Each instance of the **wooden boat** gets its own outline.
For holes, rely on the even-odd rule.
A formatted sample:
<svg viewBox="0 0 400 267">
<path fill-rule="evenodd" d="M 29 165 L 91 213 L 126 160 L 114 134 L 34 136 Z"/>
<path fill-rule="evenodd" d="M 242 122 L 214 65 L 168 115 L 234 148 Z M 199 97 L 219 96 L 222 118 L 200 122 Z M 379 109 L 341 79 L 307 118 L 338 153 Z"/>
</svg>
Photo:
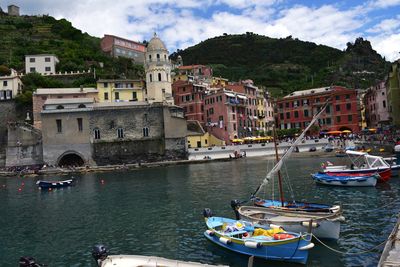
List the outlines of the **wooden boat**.
<svg viewBox="0 0 400 267">
<path fill-rule="evenodd" d="M 241 214 L 241 218 L 260 224 L 272 224 L 281 226 L 286 230 L 293 232 L 307 232 L 311 226 L 312 233 L 320 238 L 331 239 L 338 239 L 340 234 L 340 224 L 336 221 L 344 221 L 344 216 L 337 216 L 337 213 L 333 212 L 327 214 L 322 208 L 321 211 L 315 211 L 311 212 L 307 211 L 303 211 L 293 212 L 289 210 L 286 212 L 280 209 L 270 212 L 264 208 L 260 207 L 242 206 L 237 210 Z"/>
<path fill-rule="evenodd" d="M 254 206 L 246 206 L 240 207 L 243 202 L 236 200 L 231 201 L 231 206 L 234 210 L 236 215 L 236 219 L 242 218 L 260 223 L 268 223 L 278 216 L 284 216 L 280 218 L 279 225 L 285 229 L 291 231 L 305 231 L 307 227 L 302 225 L 302 222 L 308 222 L 312 220 L 316 220 L 315 213 L 318 212 L 319 214 L 317 225 L 325 225 L 326 231 L 315 231 L 316 227 L 311 229 L 313 234 L 320 238 L 339 239 L 340 225 L 344 218 L 342 215 L 342 208 L 337 205 L 331 205 L 301 202 L 295 201 L 289 202 L 284 200 L 282 181 L 280 170 L 284 162 L 291 154 L 294 148 L 300 143 L 311 126 L 316 122 L 318 118 L 325 110 L 327 102 L 321 108 L 319 113 L 316 114 L 310 123 L 280 159 L 278 158 L 277 147 L 275 142 L 275 151 L 277 162 L 276 164 L 249 199 L 253 202 Z M 260 191 L 276 175 L 278 176 L 280 200 L 260 198 L 256 196 Z M 297 217 L 301 218 L 299 221 Z"/>
<path fill-rule="evenodd" d="M 353 186 L 361 187 L 372 186 L 372 187 L 376 185 L 377 181 L 380 177 L 379 174 L 375 174 L 366 176 L 343 176 L 345 175 L 337 176 L 329 175 L 325 173 L 314 173 L 316 174 L 312 174 L 312 177 L 316 183 L 327 185 L 342 186 L 346 186 L 350 187 Z"/>
<path fill-rule="evenodd" d="M 166 258 L 150 256 L 132 255 L 108 255 L 108 251 L 106 247 L 102 245 L 95 245 L 92 251 L 92 255 L 96 261 L 98 267 L 104 267 L 158 267 L 156 266 L 163 267 L 211 267 L 216 266 L 223 267 L 227 267 L 229 266 L 204 264 L 193 262 L 181 261 L 168 259 Z"/>
<path fill-rule="evenodd" d="M 69 180 L 56 181 L 52 181 L 38 180 L 36 183 L 40 189 L 58 188 L 67 187 L 73 185 L 75 181 L 75 179 L 67 179 Z"/>
<path fill-rule="evenodd" d="M 378 156 L 369 155 L 368 153 L 348 150 L 346 150 L 346 155 L 348 156 L 352 163 L 350 167 L 345 165 L 335 166 L 336 165 L 330 166 L 324 166 L 323 172 L 333 176 L 334 173 L 341 174 L 356 174 L 356 175 L 365 173 L 369 174 L 378 172 L 381 175 L 377 182 L 386 182 L 390 179 L 391 175 L 391 170 L 390 165 L 385 162 L 382 157 Z M 355 157 L 354 159 L 351 157 Z"/>
<path fill-rule="evenodd" d="M 249 222 L 241 220 L 237 220 L 221 217 L 216 217 L 212 216 L 211 211 L 207 209 L 204 212 L 205 219 L 208 230 L 204 232 L 205 237 L 212 242 L 222 247 L 241 254 L 272 260 L 292 262 L 306 264 L 308 256 L 308 250 L 315 246 L 311 241 L 312 236 L 309 234 L 302 234 L 291 232 L 287 232 L 278 227 L 272 227 L 265 225 L 255 225 Z"/>
</svg>

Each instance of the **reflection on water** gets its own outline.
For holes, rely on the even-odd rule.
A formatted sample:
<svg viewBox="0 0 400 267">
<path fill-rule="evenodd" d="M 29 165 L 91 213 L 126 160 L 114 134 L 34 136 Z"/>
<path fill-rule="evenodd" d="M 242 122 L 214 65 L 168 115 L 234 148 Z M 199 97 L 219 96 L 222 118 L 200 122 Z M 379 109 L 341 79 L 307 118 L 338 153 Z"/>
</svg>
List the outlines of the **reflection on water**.
<svg viewBox="0 0 400 267">
<path fill-rule="evenodd" d="M 234 217 L 229 205 L 231 199 L 247 199 L 267 173 L 268 160 L 261 158 L 248 158 L 227 162 L 214 162 L 203 164 L 184 165 L 132 171 L 75 175 L 77 182 L 76 186 L 48 192 L 36 189 L 35 181 L 43 177 L 31 178 L 0 178 L 0 226 L 0 266 L 16 266 L 20 256 L 29 255 L 50 266 L 95 266 L 90 254 L 91 248 L 94 244 L 102 243 L 107 245 L 113 254 L 131 254 L 152 255 L 170 258 L 234 266 L 247 266 L 247 258 L 233 253 L 208 242 L 203 236 L 205 228 L 202 211 L 205 207 L 211 208 L 216 215 Z M 373 247 L 386 239 L 396 220 L 396 216 L 400 209 L 398 198 L 399 178 L 393 178 L 389 184 L 380 184 L 375 188 L 347 188 L 320 186 L 315 185 L 310 176 L 320 165 L 322 159 L 314 158 L 297 158 L 289 160 L 283 173 L 288 173 L 293 192 L 297 200 L 327 203 L 342 203 L 347 221 L 342 226 L 340 241 L 327 241 L 329 245 L 339 250 L 355 252 Z M 307 266 L 373 266 L 377 264 L 380 255 L 379 251 L 358 256 L 344 256 L 336 254 L 319 245 L 311 251 Z M 295 266 L 295 264 L 272 262 L 256 259 L 255 266 Z M 265 192 L 272 192 L 272 186 L 277 189 L 275 181 L 265 188 Z M 285 197 L 292 194 L 285 185 Z M 331 162 L 338 161 L 332 157 Z"/>
</svg>

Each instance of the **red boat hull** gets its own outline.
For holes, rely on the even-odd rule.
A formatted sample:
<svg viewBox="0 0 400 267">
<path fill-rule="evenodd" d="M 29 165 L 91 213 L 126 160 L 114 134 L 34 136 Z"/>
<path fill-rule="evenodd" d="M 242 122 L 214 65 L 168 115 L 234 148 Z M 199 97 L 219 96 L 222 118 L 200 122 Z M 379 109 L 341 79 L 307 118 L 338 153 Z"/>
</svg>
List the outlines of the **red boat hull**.
<svg viewBox="0 0 400 267">
<path fill-rule="evenodd" d="M 343 170 L 343 172 L 328 172 L 330 171 L 324 172 L 327 174 L 333 176 L 370 176 L 374 174 L 376 173 L 372 171 L 370 172 L 364 172 L 366 171 L 360 172 L 346 172 L 346 170 Z M 379 175 L 380 175 L 380 179 L 378 179 L 378 182 L 388 182 L 391 177 L 391 169 L 389 168 L 387 169 L 386 169 L 378 171 Z"/>
</svg>

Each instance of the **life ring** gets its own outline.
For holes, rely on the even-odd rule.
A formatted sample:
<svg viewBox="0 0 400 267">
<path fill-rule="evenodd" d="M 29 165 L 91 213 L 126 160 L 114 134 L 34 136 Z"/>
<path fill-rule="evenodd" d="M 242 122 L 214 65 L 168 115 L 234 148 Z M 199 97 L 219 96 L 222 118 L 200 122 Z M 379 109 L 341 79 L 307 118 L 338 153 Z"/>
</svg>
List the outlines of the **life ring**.
<svg viewBox="0 0 400 267">
<path fill-rule="evenodd" d="M 273 235 L 274 240 L 282 240 L 292 238 L 294 238 L 294 236 L 290 234 L 284 233 L 278 233 Z"/>
</svg>

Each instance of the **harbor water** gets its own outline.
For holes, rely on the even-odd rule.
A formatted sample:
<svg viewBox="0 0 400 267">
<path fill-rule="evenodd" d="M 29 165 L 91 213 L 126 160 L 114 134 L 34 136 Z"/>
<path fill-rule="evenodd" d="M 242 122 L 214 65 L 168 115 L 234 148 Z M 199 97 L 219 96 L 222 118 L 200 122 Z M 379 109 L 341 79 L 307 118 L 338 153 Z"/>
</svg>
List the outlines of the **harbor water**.
<svg viewBox="0 0 400 267">
<path fill-rule="evenodd" d="M 205 225 L 202 212 L 205 207 L 211 208 L 216 216 L 234 216 L 229 204 L 232 199 L 246 200 L 265 176 L 272 163 L 265 158 L 246 158 L 232 161 L 182 165 L 127 171 L 81 174 L 73 175 L 78 180 L 75 186 L 58 190 L 40 191 L 34 183 L 43 177 L 0 177 L 0 266 L 17 266 L 20 256 L 33 256 L 38 262 L 51 266 L 96 266 L 90 252 L 94 244 L 106 244 L 112 254 L 128 254 L 151 255 L 180 260 L 229 265 L 235 267 L 247 266 L 248 257 L 236 254 L 219 247 L 204 238 Z M 392 178 L 388 183 L 369 188 L 347 188 L 320 186 L 314 183 L 309 175 L 318 169 L 322 161 L 339 162 L 343 158 L 295 157 L 288 160 L 282 172 L 288 175 L 296 200 L 324 203 L 339 203 L 343 205 L 346 222 L 342 224 L 341 237 L 338 241 L 327 241 L 327 245 L 344 252 L 357 253 L 371 248 L 385 241 L 396 221 L 400 208 L 399 190 L 400 184 L 398 177 Z M 317 246 L 311 250 L 307 266 L 377 266 L 382 248 L 362 255 L 340 255 L 315 242 Z M 295 264 L 281 262 L 272 262 L 256 259 L 254 266 L 299 266 Z M 44 177 L 54 180 L 71 178 L 65 176 Z M 288 198 L 292 195 L 286 183 L 285 193 Z M 271 193 L 271 183 L 266 190 Z"/>
</svg>

